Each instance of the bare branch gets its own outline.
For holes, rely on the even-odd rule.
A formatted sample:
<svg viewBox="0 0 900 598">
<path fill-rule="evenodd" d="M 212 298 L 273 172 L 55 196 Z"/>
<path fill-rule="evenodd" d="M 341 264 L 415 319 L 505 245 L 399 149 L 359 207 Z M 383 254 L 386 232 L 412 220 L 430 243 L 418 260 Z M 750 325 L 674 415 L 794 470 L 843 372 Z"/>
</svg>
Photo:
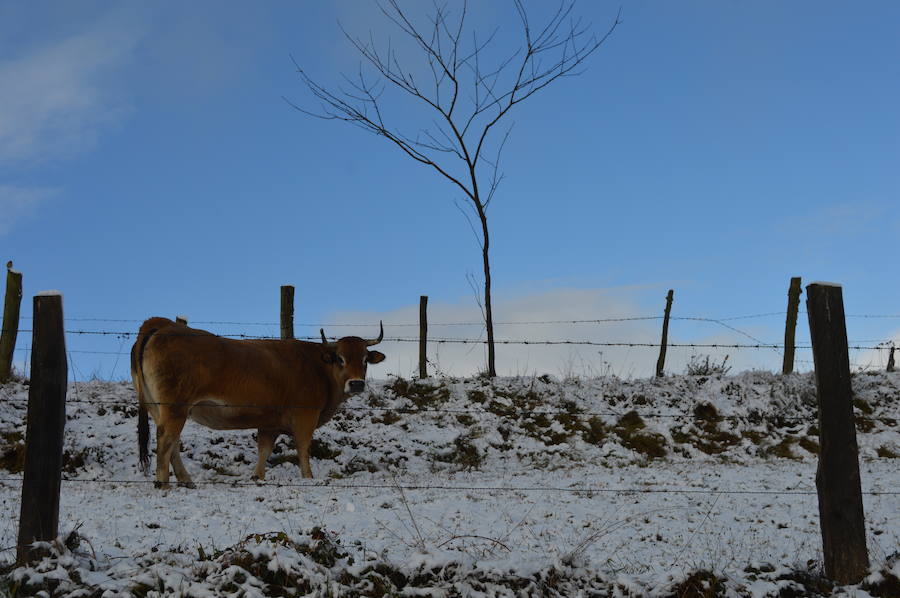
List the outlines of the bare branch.
<svg viewBox="0 0 900 598">
<path fill-rule="evenodd" d="M 365 41 L 341 28 L 344 35 L 374 72 L 376 79 L 368 80 L 361 67 L 354 78 L 344 77 L 344 85 L 331 90 L 315 81 L 295 63 L 298 74 L 319 104 L 319 110 L 306 109 L 288 101 L 297 110 L 318 118 L 345 121 L 387 139 L 416 161 L 432 168 L 464 192 L 481 219 L 503 179 L 499 167 L 501 154 L 510 136 L 511 126 L 500 139 L 492 140 L 492 130 L 515 106 L 560 78 L 581 74 L 587 58 L 607 40 L 620 22 L 621 9 L 606 33 L 599 39 L 590 35 L 591 26 L 572 16 L 576 0 L 561 0 L 550 17 L 538 28 L 532 28 L 523 0 L 512 0 L 519 21 L 524 45 L 485 68 L 483 59 L 497 37 L 498 27 L 481 41 L 473 30 L 470 43 L 462 44 L 470 7 L 464 0 L 457 18 L 438 0 L 432 0 L 433 11 L 427 27 L 420 29 L 401 8 L 398 0 L 375 0 L 381 13 L 422 51 L 423 65 L 430 81 L 424 88 L 418 82 L 417 70 L 403 67 L 397 50 L 388 38 L 386 50 L 379 51 L 372 32 Z M 388 121 L 382 107 L 389 105 L 385 92 L 388 83 L 435 111 L 440 117 L 414 135 L 406 135 Z M 465 164 L 465 176 L 456 173 L 440 160 L 458 160 Z M 479 180 L 485 167 L 488 175 L 485 198 L 479 188 Z M 489 141 L 496 157 L 493 161 L 485 157 Z"/>
<path fill-rule="evenodd" d="M 429 26 L 420 31 L 402 10 L 397 0 L 375 0 L 381 13 L 417 46 L 424 59 L 424 78 L 417 69 L 405 69 L 389 38 L 385 51 L 379 51 L 371 31 L 367 42 L 341 30 L 376 76 L 368 79 L 361 66 L 355 77 L 342 79 L 345 86 L 329 89 L 315 81 L 294 61 L 298 74 L 320 107 L 318 111 L 305 109 L 285 99 L 292 107 L 316 118 L 345 121 L 390 141 L 414 160 L 435 170 L 464 193 L 469 202 L 456 201 L 482 251 L 484 279 L 484 303 L 480 298 L 472 274 L 467 275 L 484 318 L 487 337 L 487 374 L 495 377 L 493 322 L 491 302 L 490 238 L 486 211 L 504 178 L 500 168 L 501 156 L 513 128 L 509 127 L 497 144 L 491 134 L 495 126 L 517 105 L 562 77 L 574 76 L 582 72 L 585 62 L 609 37 L 620 22 L 621 9 L 606 34 L 598 39 L 590 34 L 591 27 L 571 17 L 576 0 L 560 0 L 556 10 L 540 29 L 532 29 L 523 0 L 512 0 L 520 23 L 524 45 L 485 64 L 487 51 L 496 38 L 497 28 L 481 43 L 473 30 L 471 48 L 463 47 L 463 33 L 467 23 L 468 3 L 464 0 L 458 20 L 454 19 L 443 0 L 432 0 L 433 12 Z M 385 94 L 388 89 L 401 91 L 441 115 L 414 136 L 402 133 L 383 110 L 394 103 Z M 497 156 L 493 161 L 484 155 L 495 147 Z M 480 183 L 486 183 L 486 196 L 481 192 Z M 472 219 L 469 210 L 479 217 L 477 223 Z"/>
<path fill-rule="evenodd" d="M 504 178 L 503 173 L 499 172 L 500 159 L 504 147 L 509 137 L 513 127 L 512 123 L 508 128 L 497 150 L 497 156 L 493 163 L 484 158 L 481 159 L 493 167 L 493 172 L 487 197 L 484 203 L 485 208 L 487 208 L 491 202 L 497 189 Z"/>
</svg>

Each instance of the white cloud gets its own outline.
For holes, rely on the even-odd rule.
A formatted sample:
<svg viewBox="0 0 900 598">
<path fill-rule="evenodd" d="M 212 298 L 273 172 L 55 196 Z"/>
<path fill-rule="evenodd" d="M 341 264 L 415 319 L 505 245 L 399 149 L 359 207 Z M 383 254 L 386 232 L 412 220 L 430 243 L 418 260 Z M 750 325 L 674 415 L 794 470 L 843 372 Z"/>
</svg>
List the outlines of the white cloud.
<svg viewBox="0 0 900 598">
<path fill-rule="evenodd" d="M 55 195 L 58 191 L 52 188 L 26 188 L 7 185 L 0 185 L 0 236 L 9 232 L 16 222 L 33 214 L 38 204 Z"/>
<path fill-rule="evenodd" d="M 23 54 L 0 62 L 0 155 L 0 164 L 6 164 L 69 157 L 90 149 L 95 145 L 98 134 L 105 127 L 119 120 L 128 110 L 127 104 L 114 92 L 109 77 L 130 59 L 136 40 L 126 27 L 114 26 L 110 21 L 103 21 L 91 30 L 31 49 Z"/>
<path fill-rule="evenodd" d="M 661 314 L 649 313 L 634 300 L 634 288 L 609 289 L 555 289 L 495 299 L 495 335 L 497 340 L 527 340 L 530 344 L 497 344 L 496 364 L 499 376 L 548 374 L 559 377 L 613 375 L 626 378 L 651 376 L 655 373 L 662 327 Z M 463 303 L 428 303 L 428 345 L 429 373 L 456 376 L 473 375 L 485 369 L 486 349 L 483 343 L 439 343 L 436 339 L 486 339 L 479 309 L 470 300 Z M 325 328 L 327 336 L 357 335 L 375 337 L 379 319 L 385 322 L 385 338 L 409 339 L 405 342 L 387 341 L 378 348 L 388 356 L 386 362 L 372 368 L 371 375 L 379 379 L 391 374 L 407 377 L 418 375 L 418 304 L 384 312 L 336 312 L 326 320 L 343 324 Z M 781 371 L 782 353 L 772 349 L 669 346 L 665 367 L 666 374 L 683 373 L 692 356 L 719 365 L 727 354 L 732 373 L 754 369 Z M 756 344 L 757 342 L 713 322 L 673 320 L 669 330 L 669 343 L 704 345 Z M 740 327 L 764 343 L 776 342 L 782 332 L 762 323 Z M 548 345 L 539 342 L 566 340 L 601 343 L 597 345 L 562 344 Z M 608 346 L 601 344 L 637 344 L 642 346 Z M 472 324 L 447 326 L 447 322 Z M 619 318 L 623 321 L 592 322 Z"/>
<path fill-rule="evenodd" d="M 607 342 L 657 343 L 659 339 L 659 320 L 639 320 L 597 323 L 563 323 L 559 321 L 588 320 L 641 316 L 638 306 L 622 294 L 603 290 L 562 289 L 536 293 L 523 296 L 494 299 L 495 340 L 557 341 L 564 340 Z M 627 377 L 645 375 L 655 366 L 656 349 L 581 345 L 497 344 L 497 366 L 499 375 L 551 374 L 556 376 L 575 375 L 587 376 L 609 373 Z M 465 304 L 430 303 L 428 307 L 429 332 L 428 358 L 431 362 L 428 372 L 459 376 L 472 375 L 484 369 L 486 360 L 485 344 L 438 343 L 436 339 L 486 339 L 479 308 L 468 300 Z M 373 337 L 377 334 L 377 321 L 385 321 L 385 338 L 405 338 L 412 342 L 386 342 L 381 349 L 389 357 L 372 375 L 382 377 L 389 373 L 408 376 L 418 373 L 418 337 L 418 304 L 386 312 L 341 312 L 332 314 L 328 320 L 343 323 L 358 323 L 358 326 L 325 328 L 329 336 L 352 334 Z M 470 324 L 450 326 L 446 323 L 462 323 Z"/>
</svg>

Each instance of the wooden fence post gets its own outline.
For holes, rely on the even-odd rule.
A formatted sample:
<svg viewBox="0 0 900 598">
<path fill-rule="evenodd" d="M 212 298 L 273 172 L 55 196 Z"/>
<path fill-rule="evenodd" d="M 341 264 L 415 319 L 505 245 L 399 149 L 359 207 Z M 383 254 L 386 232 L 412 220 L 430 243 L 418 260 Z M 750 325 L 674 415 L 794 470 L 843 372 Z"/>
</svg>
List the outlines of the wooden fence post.
<svg viewBox="0 0 900 598">
<path fill-rule="evenodd" d="M 895 368 L 895 360 L 894 355 L 895 351 L 895 347 L 892 345 L 890 348 L 886 372 L 893 372 Z"/>
<path fill-rule="evenodd" d="M 823 545 L 825 576 L 842 584 L 858 583 L 867 573 L 869 568 L 853 406 L 845 316 L 841 286 L 828 283 L 814 283 L 807 286 L 807 307 L 815 368 L 819 409 L 820 452 L 816 480 Z"/>
<path fill-rule="evenodd" d="M 795 352 L 795 335 L 798 316 L 801 288 L 801 277 L 792 277 L 790 283 L 788 294 L 788 302 L 784 342 L 785 350 L 783 360 L 783 368 L 782 373 L 785 375 L 793 372 Z"/>
<path fill-rule="evenodd" d="M 287 340 L 294 339 L 294 287 L 290 285 L 284 285 L 280 287 L 281 289 L 281 299 L 280 324 L 281 338 Z"/>
<path fill-rule="evenodd" d="M 13 261 L 7 261 L 7 275 L 2 326 L 0 333 L 0 383 L 4 383 L 11 378 L 12 370 L 12 364 L 18 331 L 19 314 L 22 294 L 22 274 L 13 270 Z"/>
<path fill-rule="evenodd" d="M 420 308 L 419 312 L 420 318 L 419 362 L 419 378 L 428 378 L 427 367 L 426 351 L 427 337 L 427 306 L 428 296 L 420 296 Z"/>
<path fill-rule="evenodd" d="M 673 290 L 670 289 L 667 294 L 662 333 L 660 352 L 656 367 L 656 377 L 662 377 L 663 375 L 667 346 L 668 329 L 670 317 L 671 308 L 673 300 Z"/>
<path fill-rule="evenodd" d="M 31 356 L 31 373 L 27 415 L 25 461 L 17 547 L 17 561 L 21 564 L 41 555 L 29 545 L 36 541 L 51 541 L 58 536 L 59 495 L 61 478 L 63 434 L 66 419 L 65 410 L 67 368 L 63 320 L 62 297 L 58 292 L 52 291 L 34 296 L 33 316 L 33 336 Z"/>
</svg>

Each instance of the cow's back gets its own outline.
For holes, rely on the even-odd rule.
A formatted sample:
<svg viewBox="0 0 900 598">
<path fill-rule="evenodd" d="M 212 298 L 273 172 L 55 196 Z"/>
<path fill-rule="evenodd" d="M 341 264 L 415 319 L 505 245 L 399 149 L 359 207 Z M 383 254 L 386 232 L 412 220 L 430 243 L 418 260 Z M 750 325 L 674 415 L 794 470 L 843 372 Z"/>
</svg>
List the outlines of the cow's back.
<svg viewBox="0 0 900 598">
<path fill-rule="evenodd" d="M 219 337 L 205 331 L 172 323 L 157 330 L 147 343 L 144 359 L 145 370 L 152 373 L 155 386 L 170 399 L 182 404 L 204 399 L 217 399 L 236 405 L 257 405 L 266 408 L 305 408 L 322 409 L 335 398 L 335 389 L 323 367 L 320 350 L 315 344 L 298 341 L 264 340 L 238 340 Z"/>
</svg>

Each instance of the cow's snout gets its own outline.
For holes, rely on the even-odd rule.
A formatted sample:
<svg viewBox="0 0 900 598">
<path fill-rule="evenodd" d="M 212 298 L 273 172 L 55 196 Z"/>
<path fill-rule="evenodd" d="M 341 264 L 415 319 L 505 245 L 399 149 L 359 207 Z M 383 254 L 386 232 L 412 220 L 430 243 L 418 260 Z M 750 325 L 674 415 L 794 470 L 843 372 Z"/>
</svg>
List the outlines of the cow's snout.
<svg viewBox="0 0 900 598">
<path fill-rule="evenodd" d="M 347 381 L 346 386 L 346 392 L 353 394 L 357 394 L 362 392 L 365 388 L 365 381 L 360 379 L 355 379 Z"/>
</svg>

